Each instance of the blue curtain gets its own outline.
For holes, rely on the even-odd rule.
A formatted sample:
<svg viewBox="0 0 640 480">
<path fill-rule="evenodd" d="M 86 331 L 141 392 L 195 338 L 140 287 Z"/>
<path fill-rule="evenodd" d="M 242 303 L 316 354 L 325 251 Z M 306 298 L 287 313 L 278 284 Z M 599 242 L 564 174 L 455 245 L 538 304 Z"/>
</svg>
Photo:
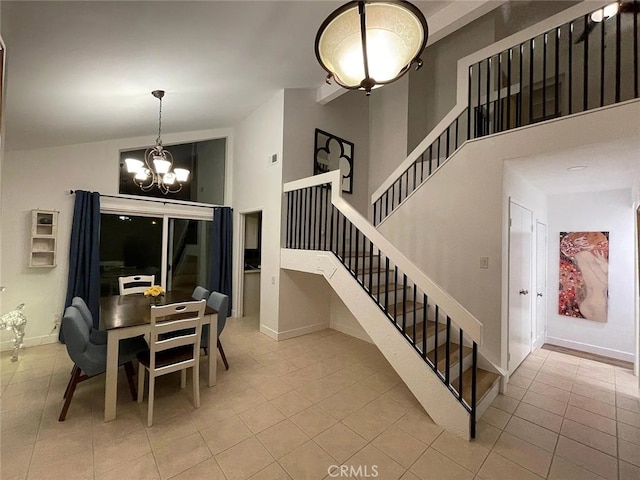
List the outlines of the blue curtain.
<svg viewBox="0 0 640 480">
<path fill-rule="evenodd" d="M 71 305 L 72 298 L 76 296 L 82 297 L 87 304 L 93 316 L 95 329 L 99 328 L 100 274 L 99 264 L 100 260 L 99 246 L 100 242 L 100 193 L 76 190 L 73 220 L 71 234 L 69 258 L 69 268 L 65 308 Z M 60 332 L 60 340 L 63 341 L 62 332 Z"/>
<path fill-rule="evenodd" d="M 231 315 L 232 279 L 232 271 L 233 209 L 229 207 L 214 207 L 211 241 L 211 272 L 210 291 L 216 291 L 224 294 L 229 297 L 229 308 L 228 315 Z"/>
</svg>

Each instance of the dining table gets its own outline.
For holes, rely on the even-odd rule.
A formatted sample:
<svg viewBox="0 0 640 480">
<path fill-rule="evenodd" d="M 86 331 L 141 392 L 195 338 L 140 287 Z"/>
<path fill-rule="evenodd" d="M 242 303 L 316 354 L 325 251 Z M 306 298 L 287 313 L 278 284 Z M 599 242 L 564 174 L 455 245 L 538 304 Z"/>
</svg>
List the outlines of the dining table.
<svg viewBox="0 0 640 480">
<path fill-rule="evenodd" d="M 104 420 L 106 422 L 116 419 L 116 415 L 119 344 L 121 339 L 134 337 L 151 332 L 150 317 L 152 305 L 164 305 L 188 301 L 194 301 L 190 293 L 177 291 L 168 291 L 157 300 L 140 294 L 104 296 L 100 300 L 100 313 L 101 327 L 107 331 L 107 357 L 105 395 Z M 209 349 L 208 358 L 208 387 L 216 385 L 217 349 L 217 311 L 207 305 L 203 316 L 202 325 L 209 324 L 209 345 L 214 347 Z"/>
</svg>

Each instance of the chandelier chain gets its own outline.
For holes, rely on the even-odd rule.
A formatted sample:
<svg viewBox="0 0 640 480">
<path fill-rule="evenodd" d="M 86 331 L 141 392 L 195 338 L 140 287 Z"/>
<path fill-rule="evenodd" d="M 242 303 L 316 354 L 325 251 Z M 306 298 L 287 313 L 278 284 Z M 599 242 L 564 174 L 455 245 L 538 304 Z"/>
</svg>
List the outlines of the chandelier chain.
<svg viewBox="0 0 640 480">
<path fill-rule="evenodd" d="M 160 105 L 159 108 L 159 118 L 158 135 L 156 141 L 156 145 L 162 146 L 161 137 L 161 130 L 162 110 L 162 98 L 159 98 Z"/>
</svg>

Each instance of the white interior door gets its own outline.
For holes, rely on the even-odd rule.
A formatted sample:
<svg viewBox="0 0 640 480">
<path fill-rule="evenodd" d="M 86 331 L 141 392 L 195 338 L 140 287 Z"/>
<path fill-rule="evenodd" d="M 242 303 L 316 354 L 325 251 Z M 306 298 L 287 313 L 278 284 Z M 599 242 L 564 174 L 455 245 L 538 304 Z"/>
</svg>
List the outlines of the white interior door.
<svg viewBox="0 0 640 480">
<path fill-rule="evenodd" d="M 515 370 L 531 351 L 532 328 L 531 289 L 532 225 L 532 212 L 510 200 L 509 260 L 509 298 L 508 341 L 508 370 L 511 374 Z"/>
<path fill-rule="evenodd" d="M 538 348 L 542 346 L 545 341 L 547 304 L 546 300 L 547 296 L 547 226 L 539 221 L 536 224 L 536 310 L 535 334 L 534 336 L 533 349 Z"/>
</svg>

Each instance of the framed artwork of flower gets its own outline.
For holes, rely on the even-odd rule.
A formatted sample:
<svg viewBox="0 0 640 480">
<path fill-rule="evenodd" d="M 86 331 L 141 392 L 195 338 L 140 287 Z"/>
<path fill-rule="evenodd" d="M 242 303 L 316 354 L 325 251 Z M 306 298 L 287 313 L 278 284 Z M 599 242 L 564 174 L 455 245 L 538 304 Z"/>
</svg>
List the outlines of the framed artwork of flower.
<svg viewBox="0 0 640 480">
<path fill-rule="evenodd" d="M 559 297 L 559 314 L 561 315 L 592 320 L 600 322 L 607 322 L 608 292 L 609 240 L 609 232 L 560 232 Z"/>
<path fill-rule="evenodd" d="M 314 160 L 314 175 L 320 174 L 335 170 L 340 170 L 342 179 L 342 191 L 346 193 L 353 193 L 353 161 L 354 145 L 353 143 L 316 128 L 315 133 Z"/>
</svg>

